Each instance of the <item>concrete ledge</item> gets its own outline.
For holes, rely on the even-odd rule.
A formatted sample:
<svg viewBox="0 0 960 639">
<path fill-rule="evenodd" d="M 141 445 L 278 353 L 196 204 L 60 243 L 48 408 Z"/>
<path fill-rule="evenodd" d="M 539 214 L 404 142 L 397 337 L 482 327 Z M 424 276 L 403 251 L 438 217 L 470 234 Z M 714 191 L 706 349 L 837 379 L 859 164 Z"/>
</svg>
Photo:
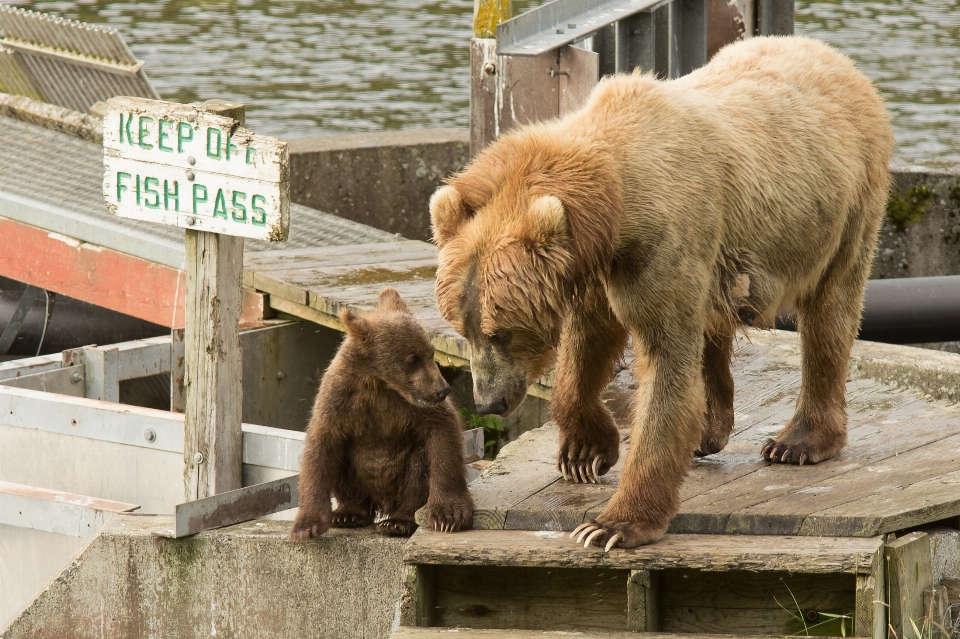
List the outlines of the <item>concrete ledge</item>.
<svg viewBox="0 0 960 639">
<path fill-rule="evenodd" d="M 92 142 L 102 143 L 102 123 L 100 118 L 87 114 L 78 112 L 56 105 L 46 103 L 23 96 L 7 94 L 0 92 L 0 116 L 5 116 L 64 133 Z"/>
<path fill-rule="evenodd" d="M 160 538 L 153 531 L 172 525 L 172 517 L 120 515 L 114 518 L 1 634 L 6 639 L 136 637 L 140 639 L 201 636 L 313 638 L 386 638 L 398 624 L 403 540 L 384 538 L 370 531 L 332 531 L 318 540 L 294 543 L 288 539 L 289 522 L 262 521 L 243 524 L 179 540 Z"/>
<path fill-rule="evenodd" d="M 289 144 L 291 175 L 291 201 L 305 205 L 412 239 L 430 240 L 430 229 L 428 206 L 429 198 L 444 178 L 462 168 L 468 160 L 470 132 L 466 129 L 426 129 L 316 137 L 291 140 Z"/>
<path fill-rule="evenodd" d="M 875 279 L 953 275 L 960 274 L 960 169 L 947 170 L 895 165 L 891 167 L 893 179 L 891 200 L 907 205 L 908 211 L 917 220 L 900 227 L 887 216 L 881 229 L 871 277 Z M 915 200 L 919 194 L 919 203 Z"/>
</svg>

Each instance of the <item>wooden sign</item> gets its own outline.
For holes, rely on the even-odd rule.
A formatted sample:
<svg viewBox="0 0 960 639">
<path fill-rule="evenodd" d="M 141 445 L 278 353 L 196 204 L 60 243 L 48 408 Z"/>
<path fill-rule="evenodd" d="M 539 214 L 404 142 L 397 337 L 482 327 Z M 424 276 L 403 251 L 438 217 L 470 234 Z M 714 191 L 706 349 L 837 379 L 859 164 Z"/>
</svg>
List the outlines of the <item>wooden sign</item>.
<svg viewBox="0 0 960 639">
<path fill-rule="evenodd" d="M 103 125 L 104 153 L 104 197 L 111 212 L 120 217 L 166 224 L 196 230 L 277 242 L 286 240 L 289 226 L 289 161 L 286 143 L 242 128 L 237 120 L 205 111 L 202 105 L 185 105 L 133 97 L 116 97 L 108 101 Z"/>
</svg>

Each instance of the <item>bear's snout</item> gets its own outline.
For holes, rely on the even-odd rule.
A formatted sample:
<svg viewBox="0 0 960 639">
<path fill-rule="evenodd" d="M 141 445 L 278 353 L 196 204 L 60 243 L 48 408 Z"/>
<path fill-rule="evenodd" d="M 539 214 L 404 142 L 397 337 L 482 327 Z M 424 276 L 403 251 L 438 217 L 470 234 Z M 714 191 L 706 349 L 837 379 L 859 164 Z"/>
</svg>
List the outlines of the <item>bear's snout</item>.
<svg viewBox="0 0 960 639">
<path fill-rule="evenodd" d="M 508 409 L 508 403 L 506 398 L 502 397 L 488 403 L 477 403 L 477 409 L 478 413 L 484 415 L 490 414 L 497 415 L 504 415 Z"/>
<path fill-rule="evenodd" d="M 443 387 L 436 392 L 436 402 L 438 403 L 442 402 L 449 396 L 451 392 L 451 388 L 448 384 Z"/>
</svg>

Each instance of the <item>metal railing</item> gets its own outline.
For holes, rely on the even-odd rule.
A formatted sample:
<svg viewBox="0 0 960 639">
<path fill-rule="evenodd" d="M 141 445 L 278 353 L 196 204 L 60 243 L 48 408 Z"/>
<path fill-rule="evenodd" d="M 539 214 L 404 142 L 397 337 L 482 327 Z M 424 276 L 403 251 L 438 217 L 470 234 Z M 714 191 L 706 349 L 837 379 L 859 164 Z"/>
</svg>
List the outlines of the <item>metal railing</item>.
<svg viewBox="0 0 960 639">
<path fill-rule="evenodd" d="M 705 64 L 710 54 L 727 42 L 752 35 L 792 34 L 794 28 L 794 0 L 765 0 L 730 2 L 723 0 L 554 0 L 497 25 L 495 38 L 474 37 L 471 48 L 471 155 L 499 136 L 501 132 L 517 125 L 561 116 L 581 106 L 601 76 L 640 69 L 653 72 L 663 78 L 678 78 Z"/>
</svg>

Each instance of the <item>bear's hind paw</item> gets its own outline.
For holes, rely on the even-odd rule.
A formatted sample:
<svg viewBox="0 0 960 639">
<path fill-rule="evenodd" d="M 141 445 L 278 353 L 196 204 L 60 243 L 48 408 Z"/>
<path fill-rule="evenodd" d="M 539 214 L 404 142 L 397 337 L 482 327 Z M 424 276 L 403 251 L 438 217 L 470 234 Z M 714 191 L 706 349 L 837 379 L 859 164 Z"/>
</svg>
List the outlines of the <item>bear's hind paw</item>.
<svg viewBox="0 0 960 639">
<path fill-rule="evenodd" d="M 571 533 L 570 538 L 575 539 L 577 543 L 583 543 L 585 549 L 592 545 L 602 547 L 606 553 L 615 548 L 631 548 L 655 542 L 661 537 L 665 531 L 662 527 L 654 528 L 633 522 L 616 522 L 602 523 L 591 520 L 579 526 Z"/>
</svg>

